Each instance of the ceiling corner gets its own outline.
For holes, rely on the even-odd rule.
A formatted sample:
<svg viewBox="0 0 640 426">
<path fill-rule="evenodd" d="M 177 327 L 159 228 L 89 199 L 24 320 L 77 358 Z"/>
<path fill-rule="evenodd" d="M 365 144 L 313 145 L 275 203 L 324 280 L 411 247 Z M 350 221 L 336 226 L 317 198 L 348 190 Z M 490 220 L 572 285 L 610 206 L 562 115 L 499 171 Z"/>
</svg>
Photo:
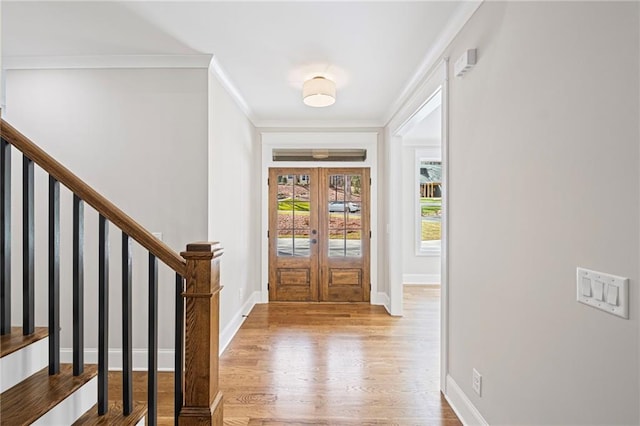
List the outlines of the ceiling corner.
<svg viewBox="0 0 640 426">
<path fill-rule="evenodd" d="M 385 126 L 389 124 L 393 118 L 405 103 L 409 100 L 411 96 L 428 77 L 433 67 L 443 55 L 449 45 L 462 29 L 467 22 L 485 0 L 474 0 L 461 3 L 456 12 L 449 20 L 435 42 L 425 55 L 420 64 L 399 95 L 391 105 L 382 120 Z"/>
</svg>

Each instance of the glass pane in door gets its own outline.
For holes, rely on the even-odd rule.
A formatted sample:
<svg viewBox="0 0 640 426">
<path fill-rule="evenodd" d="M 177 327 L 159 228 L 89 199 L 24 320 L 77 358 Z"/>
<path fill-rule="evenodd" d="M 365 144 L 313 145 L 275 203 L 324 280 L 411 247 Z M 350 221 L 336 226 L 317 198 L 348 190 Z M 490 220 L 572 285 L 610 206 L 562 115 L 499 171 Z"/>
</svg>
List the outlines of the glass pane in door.
<svg viewBox="0 0 640 426">
<path fill-rule="evenodd" d="M 330 257 L 361 257 L 362 242 L 361 197 L 362 180 L 360 175 L 335 174 L 328 177 L 328 194 L 329 234 L 328 249 Z"/>
<path fill-rule="evenodd" d="M 310 254 L 310 175 L 296 175 L 293 193 L 294 203 L 293 216 L 294 214 L 294 256 L 308 257 Z"/>
<path fill-rule="evenodd" d="M 291 175 L 279 175 L 277 196 L 278 200 L 278 214 L 277 221 L 278 239 L 277 248 L 278 256 L 287 256 L 310 257 L 310 175 Z"/>
</svg>

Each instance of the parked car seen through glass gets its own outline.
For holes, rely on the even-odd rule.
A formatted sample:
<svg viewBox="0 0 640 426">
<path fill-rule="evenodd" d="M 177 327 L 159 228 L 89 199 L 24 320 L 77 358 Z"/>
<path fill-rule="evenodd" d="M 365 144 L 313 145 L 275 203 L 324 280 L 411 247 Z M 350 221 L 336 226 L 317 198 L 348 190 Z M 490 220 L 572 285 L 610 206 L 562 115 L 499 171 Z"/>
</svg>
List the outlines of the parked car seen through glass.
<svg viewBox="0 0 640 426">
<path fill-rule="evenodd" d="M 329 202 L 329 212 L 343 212 L 347 210 L 352 213 L 355 212 L 360 211 L 360 205 L 352 202 L 334 201 Z"/>
</svg>

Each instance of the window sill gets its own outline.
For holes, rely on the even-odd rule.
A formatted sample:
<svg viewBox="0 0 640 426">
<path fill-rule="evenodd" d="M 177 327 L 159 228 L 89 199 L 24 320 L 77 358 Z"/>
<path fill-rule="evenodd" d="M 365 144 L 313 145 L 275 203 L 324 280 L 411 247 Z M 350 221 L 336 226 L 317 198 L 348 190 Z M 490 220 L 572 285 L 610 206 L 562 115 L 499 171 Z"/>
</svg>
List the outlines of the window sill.
<svg viewBox="0 0 640 426">
<path fill-rule="evenodd" d="M 425 257 L 436 257 L 441 255 L 441 240 L 433 240 L 435 241 L 422 242 L 420 246 L 416 248 L 415 255 Z"/>
</svg>

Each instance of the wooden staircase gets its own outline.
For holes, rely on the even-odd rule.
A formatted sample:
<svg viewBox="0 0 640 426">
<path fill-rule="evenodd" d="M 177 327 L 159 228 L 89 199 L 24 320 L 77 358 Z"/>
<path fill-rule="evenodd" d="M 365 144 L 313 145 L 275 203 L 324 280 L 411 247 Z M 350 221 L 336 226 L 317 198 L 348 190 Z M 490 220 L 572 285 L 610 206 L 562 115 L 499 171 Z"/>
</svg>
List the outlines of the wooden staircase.
<svg viewBox="0 0 640 426">
<path fill-rule="evenodd" d="M 0 118 L 0 371 L 0 425 L 57 424 L 95 424 L 114 425 L 157 424 L 158 364 L 158 260 L 175 273 L 175 302 L 174 423 L 182 425 L 222 425 L 222 396 L 218 387 L 219 281 L 219 265 L 222 249 L 217 243 L 201 242 L 188 244 L 185 251 L 178 254 L 11 126 Z M 148 316 L 147 403 L 134 402 L 132 379 L 132 289 L 135 285 L 132 279 L 132 246 L 134 242 L 148 251 Z M 84 306 L 84 203 L 93 208 L 99 216 L 98 283 L 98 305 Z M 61 186 L 73 192 L 73 294 L 60 294 L 60 190 Z M 34 169 L 37 165 L 49 175 L 48 220 L 48 259 L 35 258 L 34 185 Z M 112 227 L 121 232 L 122 277 L 119 283 L 122 290 L 123 311 L 113 312 L 109 309 L 109 231 Z M 122 373 L 121 393 L 109 392 L 109 315 L 122 315 Z M 22 152 L 22 228 L 19 233 L 12 229 L 12 160 L 12 148 Z M 73 305 L 73 363 L 63 364 L 60 360 L 60 298 Z M 89 309 L 98 312 L 98 363 L 89 365 L 84 362 L 84 312 Z M 22 235 L 22 286 L 12 285 L 11 260 L 12 233 Z M 48 291 L 47 327 L 35 327 L 35 291 Z M 22 289 L 22 325 L 17 328 L 12 322 L 11 292 Z M 36 268 L 48 270 L 47 283 L 35 283 Z"/>
</svg>

